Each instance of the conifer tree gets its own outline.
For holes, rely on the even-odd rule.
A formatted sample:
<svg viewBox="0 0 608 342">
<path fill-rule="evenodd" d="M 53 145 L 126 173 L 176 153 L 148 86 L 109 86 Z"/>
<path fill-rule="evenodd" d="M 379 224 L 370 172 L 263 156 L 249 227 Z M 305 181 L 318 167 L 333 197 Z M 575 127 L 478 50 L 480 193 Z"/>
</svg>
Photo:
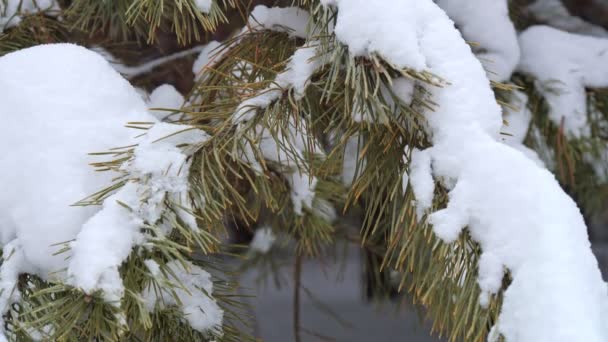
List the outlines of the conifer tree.
<svg viewBox="0 0 608 342">
<path fill-rule="evenodd" d="M 573 16 L 558 1 L 456 0 L 311 0 L 275 1 L 205 0 L 0 0 L 0 96 L 2 167 L 0 174 L 0 241 L 3 247 L 0 277 L 1 340 L 108 341 L 253 341 L 237 327 L 249 320 L 223 262 L 225 254 L 244 254 L 246 266 L 274 263 L 270 249 L 280 240 L 293 244 L 297 262 L 319 256 L 340 241 L 354 243 L 370 253 L 368 267 L 372 291 L 407 293 L 414 303 L 424 306 L 434 332 L 455 341 L 607 341 L 608 293 L 590 248 L 584 219 L 602 211 L 607 192 L 608 32 Z M 229 229 L 253 235 L 248 254 L 226 241 Z M 361 225 L 354 230 L 338 218 L 345 215 L 361 215 Z"/>
</svg>

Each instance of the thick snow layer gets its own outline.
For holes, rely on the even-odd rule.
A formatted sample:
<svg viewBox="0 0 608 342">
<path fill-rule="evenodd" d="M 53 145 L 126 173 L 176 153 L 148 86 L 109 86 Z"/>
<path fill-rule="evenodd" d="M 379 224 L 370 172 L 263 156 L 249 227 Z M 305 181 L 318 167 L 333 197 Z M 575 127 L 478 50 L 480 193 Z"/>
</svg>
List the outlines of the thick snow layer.
<svg viewBox="0 0 608 342">
<path fill-rule="evenodd" d="M 40 12 L 47 12 L 48 15 L 53 14 L 54 11 L 58 11 L 59 7 L 55 0 L 4 0 L 0 2 L 0 33 L 2 33 L 4 29 L 12 27 L 21 23 L 21 14 L 30 14 Z"/>
<path fill-rule="evenodd" d="M 277 75 L 272 85 L 255 96 L 245 100 L 238 106 L 233 116 L 233 123 L 237 123 L 250 120 L 254 117 L 257 110 L 266 108 L 280 97 L 285 90 L 293 89 L 296 99 L 303 97 L 309 81 L 313 74 L 322 64 L 320 58 L 316 58 L 318 53 L 314 39 L 299 48 L 291 57 L 284 71 Z M 252 30 L 269 30 L 281 32 L 288 32 L 292 35 L 301 38 L 307 38 L 306 28 L 309 20 L 309 13 L 296 7 L 289 7 L 283 8 L 275 7 L 269 8 L 259 4 L 249 17 L 249 25 Z M 199 57 L 204 60 L 209 58 Z"/>
<path fill-rule="evenodd" d="M 589 23 L 578 17 L 572 15 L 561 0 L 537 0 L 527 6 L 527 10 L 538 20 L 550 26 L 570 32 L 600 37 L 608 37 L 608 31 L 602 27 Z"/>
<path fill-rule="evenodd" d="M 608 87 L 608 39 L 592 37 L 569 33 L 545 26 L 533 26 L 522 32 L 519 38 L 522 53 L 522 57 L 518 69 L 535 77 L 537 90 L 542 93 L 550 108 L 550 118 L 558 126 L 563 123 L 566 132 L 575 137 L 587 136 L 589 132 L 587 117 L 586 87 L 595 88 Z"/>
<path fill-rule="evenodd" d="M 457 25 L 459 30 L 467 41 L 475 44 L 474 49 L 478 57 L 484 66 L 490 79 L 499 82 L 509 80 L 518 63 L 520 56 L 520 51 L 515 28 L 509 16 L 508 0 L 462 0 L 458 1 L 452 0 L 438 0 L 437 3 Z"/>
<path fill-rule="evenodd" d="M 75 45 L 60 44 L 56 45 L 44 45 L 12 53 L 0 58 L 0 98 L 3 123 L 0 128 L 0 146 L 10 146 L 0 156 L 1 164 L 13 167 L 3 167 L 0 174 L 3 192 L 0 198 L 2 237 L 2 245 L 16 238 L 20 239 L 27 259 L 39 270 L 42 278 L 48 278 L 45 272 L 58 271 L 65 266 L 65 255 L 51 256 L 58 248 L 50 245 L 72 240 L 83 224 L 98 209 L 73 207 L 71 205 L 111 183 L 112 173 L 95 173 L 88 164 L 94 160 L 88 153 L 105 151 L 118 145 L 133 142 L 132 137 L 138 133 L 123 127 L 127 121 L 153 121 L 147 113 L 145 104 L 135 90 L 98 55 Z"/>
<path fill-rule="evenodd" d="M 12 292 L 11 282 L 17 280 L 13 276 L 23 272 L 31 272 L 45 279 L 63 278 L 63 274 L 49 275 L 67 267 L 66 254 L 52 255 L 63 247 L 54 245 L 73 240 L 87 220 L 99 209 L 94 207 L 75 207 L 71 205 L 111 183 L 112 173 L 95 173 L 88 164 L 94 160 L 87 153 L 105 151 L 119 144 L 130 145 L 134 133 L 123 126 L 127 121 L 150 121 L 145 105 L 135 90 L 100 56 L 76 45 L 61 44 L 40 46 L 15 52 L 0 58 L 0 112 L 4 118 L 0 129 L 0 146 L 7 147 L 0 156 L 0 164 L 4 166 L 0 172 L 0 220 L 1 242 L 6 248 L 13 247 L 17 257 L 3 264 L 1 268 L 15 268 L 10 274 L 2 273 L 3 294 Z M 0 310 L 5 311 L 9 303 L 4 302 Z"/>
<path fill-rule="evenodd" d="M 118 301 L 124 289 L 117 269 L 135 245 L 146 242 L 139 229 L 143 221 L 156 222 L 162 213 L 164 197 L 169 197 L 187 210 L 190 204 L 186 195 L 188 166 L 186 150 L 177 146 L 200 143 L 208 137 L 202 132 L 185 126 L 157 123 L 141 138 L 134 138 L 142 133 L 123 127 L 128 122 L 155 122 L 139 94 L 99 55 L 84 48 L 68 44 L 38 46 L 12 53 L 0 58 L 0 112 L 4 117 L 0 130 L 0 146 L 6 147 L 0 155 L 0 184 L 0 241 L 6 255 L 13 255 L 0 266 L 0 311 L 5 312 L 12 301 L 18 299 L 19 293 L 14 287 L 20 273 L 31 273 L 51 281 L 58 280 L 65 281 L 88 292 L 101 289 L 108 300 Z M 87 154 L 93 152 L 104 152 L 118 146 L 127 146 L 138 144 L 134 151 L 134 159 L 122 167 L 133 179 L 104 201 L 102 207 L 80 207 L 73 204 L 111 184 L 117 174 L 112 172 L 95 172 L 88 163 L 101 161 Z M 193 218 L 184 211 L 176 213 L 193 228 L 197 229 Z M 66 243 L 72 247 L 68 252 L 54 256 Z"/>
<path fill-rule="evenodd" d="M 430 0 L 384 0 L 380 6 L 363 1 L 325 0 L 336 5 L 339 13 L 336 27 L 347 33 L 339 36 L 343 43 L 358 49 L 363 41 L 376 48 L 365 51 L 383 56 L 397 65 L 428 70 L 449 82 L 447 87 L 428 87 L 438 107 L 426 114 L 432 133 L 433 147 L 429 149 L 432 173 L 450 189 L 448 207 L 429 215 L 435 233 L 446 242 L 454 241 L 466 226 L 482 249 L 478 278 L 482 294 L 480 304 L 487 304 L 489 297 L 500 289 L 505 269 L 510 271 L 513 281 L 505 292 L 502 310 L 493 332 L 504 335 L 508 341 L 530 342 L 547 341 L 608 341 L 608 291 L 591 250 L 582 216 L 576 205 L 563 191 L 551 173 L 540 167 L 520 152 L 498 141 L 501 124 L 501 113 L 483 68 L 445 13 Z M 394 32 L 412 32 L 405 39 L 395 40 L 377 36 L 377 31 L 394 36 Z M 416 195 L 429 193 L 428 178 L 421 178 L 424 182 L 414 186 Z M 395 49 L 414 52 L 396 61 Z"/>
<path fill-rule="evenodd" d="M 264 254 L 268 253 L 276 240 L 276 237 L 271 227 L 267 226 L 256 228 L 254 236 L 249 246 L 251 251 L 259 253 Z"/>
<path fill-rule="evenodd" d="M 312 208 L 317 181 L 316 177 L 309 175 L 303 166 L 304 160 L 304 153 L 307 149 L 308 135 L 305 122 L 301 120 L 295 121 L 291 119 L 287 132 L 278 132 L 278 142 L 267 129 L 260 125 L 256 126 L 255 132 L 259 141 L 259 147 L 265 159 L 280 163 L 287 169 L 282 173 L 291 188 L 291 197 L 295 212 L 299 215 L 303 215 L 303 208 Z M 299 99 L 303 96 L 310 79 L 314 73 L 322 64 L 317 51 L 316 42 L 312 41 L 297 49 L 288 62 L 285 70 L 278 74 L 271 85 L 254 96 L 246 99 L 238 105 L 233 115 L 232 120 L 235 125 L 239 125 L 254 118 L 258 111 L 266 108 L 281 97 L 284 91 L 292 90 L 295 98 Z M 309 18 L 308 13 L 295 7 L 281 8 L 268 8 L 264 6 L 256 6 L 250 18 L 250 24 L 254 30 L 263 29 L 278 31 L 286 31 L 298 37 L 306 37 L 306 28 Z M 252 164 L 257 171 L 262 170 L 250 147 L 243 150 L 244 160 Z M 323 151 L 313 146 L 313 153 Z"/>
<path fill-rule="evenodd" d="M 183 265 L 177 261 L 172 261 L 166 264 L 167 271 L 163 274 L 159 265 L 154 260 L 147 260 L 146 265 L 154 277 L 158 278 L 159 283 L 162 284 L 164 278 L 168 279 L 173 285 L 173 290 L 159 288 L 151 285 L 144 289 L 142 296 L 149 312 L 153 312 L 157 308 L 161 309 L 170 306 L 179 306 L 186 320 L 194 330 L 205 333 L 211 331 L 217 334 L 221 334 L 224 311 L 220 308 L 215 299 L 211 297 L 213 293 L 213 284 L 209 273 L 197 266 L 187 262 Z"/>
<path fill-rule="evenodd" d="M 376 2 L 372 7 L 367 0 L 320 0 L 324 6 L 336 6 L 340 7 L 334 32 L 338 40 L 347 45 L 352 56 L 368 56 L 379 52 L 387 61 L 400 68 L 410 68 L 421 72 L 425 66 L 425 59 L 418 49 L 414 49 L 417 38 L 417 31 L 399 29 L 390 18 L 395 19 L 395 11 L 406 17 L 399 18 L 407 22 L 417 23 L 419 19 L 413 11 L 396 11 L 391 1 Z M 365 6 L 365 11 L 358 10 Z"/>
<path fill-rule="evenodd" d="M 68 270 L 68 281 L 73 285 L 80 288 L 89 293 L 99 289 L 104 290 L 104 297 L 110 302 L 119 302 L 123 295 L 124 291 L 118 268 L 128 256 L 136 242 L 144 238 L 138 232 L 144 221 L 132 214 L 122 204 L 126 205 L 130 208 L 137 208 L 140 201 L 138 197 L 136 184 L 128 183 L 116 193 L 104 201 L 103 208 L 93 216 L 83 225 L 81 230 L 76 237 L 76 241 L 71 243 L 71 257 Z"/>
</svg>

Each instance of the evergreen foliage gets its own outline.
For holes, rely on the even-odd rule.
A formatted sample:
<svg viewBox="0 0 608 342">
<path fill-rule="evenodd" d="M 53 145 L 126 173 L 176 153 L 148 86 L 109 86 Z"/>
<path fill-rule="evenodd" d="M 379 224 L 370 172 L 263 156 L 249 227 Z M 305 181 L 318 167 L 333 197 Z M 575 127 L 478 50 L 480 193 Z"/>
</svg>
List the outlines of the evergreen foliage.
<svg viewBox="0 0 608 342">
<path fill-rule="evenodd" d="M 450 341 L 484 341 L 500 311 L 502 294 L 495 296 L 485 310 L 478 304 L 477 265 L 481 249 L 466 233 L 449 246 L 435 236 L 426 218 L 417 214 L 411 186 L 404 193 L 403 174 L 408 172 L 412 151 L 430 146 L 421 109 L 435 105 L 425 87 L 448 85 L 435 75 L 396 68 L 380 56 L 354 58 L 329 30 L 337 15 L 314 0 L 289 1 L 312 14 L 305 39 L 279 30 L 246 30 L 227 39 L 213 52 L 212 62 L 199 72 L 182 108 L 168 109 L 165 121 L 197 127 L 210 135 L 209 140 L 191 147 L 190 193 L 191 210 L 166 199 L 167 210 L 159 222 L 147 222 L 143 230 L 157 240 L 150 248 L 134 250 L 119 270 L 127 291 L 121 303 L 106 303 L 100 293 L 88 294 L 64 284 L 45 282 L 35 276 L 23 274 L 19 283 L 24 302 L 13 306 L 7 317 L 7 328 L 18 341 L 31 339 L 34 332 L 49 340 L 162 341 L 178 338 L 187 341 L 241 341 L 249 339 L 235 327 L 236 322 L 248 320 L 242 305 L 234 295 L 234 284 L 221 277 L 215 279 L 213 295 L 226 313 L 223 332 L 200 333 L 188 326 L 179 311 L 169 307 L 147 313 L 140 295 L 145 288 L 172 289 L 182 286 L 173 282 L 166 264 L 174 260 L 224 272 L 213 256 L 235 250 L 222 241 L 229 224 L 249 232 L 263 223 L 296 242 L 296 254 L 312 258 L 335 246 L 337 240 L 355 241 L 379 260 L 368 266 L 368 272 L 378 281 L 374 290 L 408 292 L 408 298 L 425 307 L 435 333 L 448 337 Z M 121 57 L 121 46 L 163 47 L 159 35 L 169 35 L 184 48 L 210 40 L 218 28 L 233 24 L 228 18 L 239 17 L 237 25 L 246 22 L 252 7 L 247 1 L 215 0 L 209 13 L 201 13 L 194 0 L 65 0 L 59 17 L 43 13 L 27 14 L 21 23 L 0 33 L 0 56 L 29 46 L 54 42 L 76 42 L 90 47 L 100 45 Z M 555 162 L 552 170 L 589 216 L 599 212 L 608 192 L 605 176 L 593 168 L 593 161 L 604 158 L 607 141 L 608 93 L 605 89 L 589 89 L 589 116 L 593 136 L 578 140 L 570 139 L 547 118 L 547 107 L 527 76 L 515 75 L 511 84 L 495 84 L 496 96 L 508 103 L 511 88 L 521 88 L 530 96 L 529 108 L 534 116 L 525 144 Z M 255 114 L 250 121 L 235 121 L 235 113 L 242 102 L 267 91 L 299 48 L 313 45 L 320 65 L 303 95 L 289 88 L 267 107 L 252 108 Z M 296 172 L 317 178 L 313 203 L 299 215 L 292 204 L 289 175 Z M 391 90 L 393 79 L 398 76 L 415 79 L 425 86 L 416 87 L 412 104 L 403 103 Z M 117 170 L 132 157 L 134 146 L 103 152 L 109 161 L 94 165 L 99 171 Z M 357 145 L 355 178 L 350 186 L 340 182 L 348 141 Z M 79 206 L 97 205 L 132 178 L 127 173 L 107 188 L 80 202 Z M 362 215 L 362 223 L 357 232 L 335 220 L 323 208 L 336 207 L 338 214 Z M 269 159 L 261 144 L 271 140 L 277 150 L 289 157 L 290 162 Z M 191 231 L 176 212 L 185 209 L 193 213 L 200 228 L 198 233 Z M 448 192 L 437 183 L 433 208 L 445 208 Z M 143 262 L 151 258 L 160 265 L 163 277 L 153 276 Z M 169 237 L 160 236 L 158 225 L 168 225 L 173 228 Z M 386 286 L 390 273 L 398 273 L 398 287 Z M 294 131 L 304 137 L 303 152 L 292 136 Z M 352 112 L 357 112 L 370 120 L 353 121 Z M 133 128 L 147 130 L 147 123 L 132 123 Z M 124 59 L 140 64 L 145 62 L 132 55 Z M 151 88 L 145 79 L 134 82 Z"/>
</svg>

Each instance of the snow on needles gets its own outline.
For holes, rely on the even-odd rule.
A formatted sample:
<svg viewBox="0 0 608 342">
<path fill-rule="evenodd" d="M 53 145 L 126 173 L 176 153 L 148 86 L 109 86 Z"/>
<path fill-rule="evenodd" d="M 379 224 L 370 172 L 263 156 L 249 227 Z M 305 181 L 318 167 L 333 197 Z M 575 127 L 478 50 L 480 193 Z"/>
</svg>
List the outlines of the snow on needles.
<svg viewBox="0 0 608 342">
<path fill-rule="evenodd" d="M 13 255 L 0 266 L 0 311 L 5 312 L 13 301 L 18 300 L 18 290 L 14 289 L 19 273 L 33 273 L 46 280 L 66 282 L 87 292 L 103 290 L 107 300 L 120 301 L 124 288 L 117 269 L 136 246 L 146 242 L 146 238 L 139 229 L 144 222 L 154 224 L 163 213 L 163 202 L 166 197 L 188 210 L 191 201 L 187 195 L 188 147 L 205 140 L 207 134 L 187 126 L 160 123 L 148 112 L 145 104 L 134 88 L 113 69 L 103 57 L 87 49 L 69 44 L 55 44 L 25 49 L 0 57 L 0 112 L 3 116 L 3 123 L 0 127 L 0 146 L 7 147 L 0 156 L 0 189 L 0 239 L 5 255 Z M 118 146 L 135 146 L 132 160 L 122 167 L 131 178 L 122 188 L 105 200 L 102 207 L 71 205 L 111 184 L 117 174 L 113 172 L 96 172 L 87 164 L 100 161 L 90 152 L 104 152 Z M 123 127 L 128 122 L 149 122 L 153 125 L 141 139 L 133 138 L 142 133 Z M 184 210 L 176 214 L 193 229 L 197 229 L 193 217 Z M 66 243 L 72 247 L 69 251 L 54 256 Z"/>
<path fill-rule="evenodd" d="M 145 241 L 145 237 L 140 235 L 139 228 L 146 222 L 153 224 L 161 219 L 165 206 L 164 201 L 167 196 L 179 202 L 181 206 L 191 209 L 187 198 L 189 162 L 185 153 L 177 146 L 185 144 L 195 144 L 206 140 L 208 136 L 203 132 L 186 126 L 163 123 L 155 123 L 135 149 L 133 160 L 123 167 L 128 173 L 139 181 L 127 183 L 115 194 L 104 201 L 103 208 L 86 222 L 72 244 L 72 256 L 68 270 L 68 281 L 86 292 L 102 289 L 109 300 L 119 300 L 122 296 L 122 284 L 113 280 L 119 279 L 118 268 L 128 256 L 135 245 L 142 245 Z M 191 215 L 184 212 L 179 216 L 193 229 L 197 229 L 196 223 Z M 125 209 L 125 204 L 130 210 Z"/>
<path fill-rule="evenodd" d="M 458 1 L 450 0 L 438 0 L 437 3 L 458 26 L 459 30 L 467 41 L 474 44 L 474 49 L 478 58 L 484 66 L 490 79 L 499 82 L 508 81 L 516 67 L 520 57 L 520 51 L 515 28 L 509 16 L 508 0 L 462 0 Z"/>
<path fill-rule="evenodd" d="M 4 0 L 0 2 L 0 33 L 2 33 L 4 29 L 18 25 L 21 21 L 21 14 L 30 14 L 38 12 L 45 12 L 49 15 L 59 10 L 58 4 L 53 0 Z"/>
<path fill-rule="evenodd" d="M 536 77 L 535 85 L 538 91 L 542 93 L 550 108 L 549 116 L 556 126 L 562 125 L 562 120 L 566 132 L 570 135 L 576 137 L 584 137 L 590 135 L 587 117 L 587 110 L 586 87 L 595 88 L 608 87 L 608 39 L 592 37 L 569 33 L 545 26 L 532 26 L 520 34 L 519 40 L 522 51 L 522 56 L 518 70 Z"/>
<path fill-rule="evenodd" d="M 223 320 L 224 312 L 212 297 L 213 287 L 210 274 L 199 267 L 188 262 L 183 265 L 175 260 L 165 264 L 165 271 L 154 260 L 146 260 L 146 265 L 158 284 L 155 286 L 151 284 L 145 288 L 142 294 L 147 310 L 152 313 L 156 308 L 162 309 L 168 306 L 179 306 L 186 320 L 194 330 L 205 333 L 212 332 L 217 335 L 221 333 L 221 325 Z M 167 288 L 166 281 L 172 284 L 171 289 Z"/>
<path fill-rule="evenodd" d="M 302 98 L 309 81 L 313 74 L 321 65 L 318 58 L 315 58 L 317 54 L 317 50 L 315 46 L 308 45 L 298 48 L 289 61 L 285 71 L 277 75 L 272 85 L 255 96 L 245 100 L 237 108 L 233 117 L 233 122 L 237 124 L 243 121 L 249 121 L 254 117 L 258 109 L 263 109 L 269 106 L 273 102 L 280 98 L 284 91 L 293 89 L 295 98 L 298 99 Z"/>
<path fill-rule="evenodd" d="M 307 150 L 309 136 L 306 121 L 299 119 L 290 118 L 286 132 L 275 132 L 277 136 L 261 125 L 257 124 L 254 130 L 259 140 L 259 148 L 264 158 L 281 164 L 287 168 L 282 173 L 291 188 L 291 197 L 296 215 L 303 215 L 303 208 L 312 208 L 317 181 L 316 177 L 309 175 L 304 164 L 304 154 Z M 237 107 L 232 117 L 232 123 L 238 126 L 254 119 L 259 111 L 265 109 L 282 96 L 284 92 L 291 90 L 295 99 L 299 100 L 303 97 L 311 77 L 323 64 L 318 55 L 317 42 L 309 40 L 302 46 L 297 49 L 288 62 L 285 70 L 277 75 L 271 85 L 251 97 L 244 100 Z M 294 37 L 307 37 L 308 13 L 296 7 L 270 8 L 260 5 L 255 8 L 250 17 L 249 24 L 254 30 L 264 29 L 290 33 Z M 247 146 L 243 152 L 244 160 L 252 164 L 257 171 L 262 170 L 253 152 L 252 146 Z M 313 146 L 313 153 L 323 151 Z"/>
<path fill-rule="evenodd" d="M 608 341 L 608 289 L 602 279 L 596 260 L 591 251 L 584 221 L 574 201 L 565 194 L 551 173 L 538 165 L 518 151 L 498 141 L 501 124 L 501 110 L 495 99 L 484 70 L 449 18 L 432 0 L 388 0 L 372 5 L 367 1 L 325 0 L 324 4 L 333 4 L 339 12 L 335 31 L 343 32 L 337 37 L 354 51 L 361 51 L 362 42 L 369 41 L 364 53 L 380 55 L 396 65 L 418 69 L 425 69 L 450 82 L 448 87 L 427 87 L 437 105 L 434 111 L 427 111 L 426 116 L 432 131 L 433 146 L 429 150 L 432 174 L 450 189 L 448 207 L 430 214 L 429 220 L 438 236 L 447 242 L 452 242 L 466 226 L 483 250 L 479 264 L 478 282 L 482 292 L 480 304 L 487 304 L 489 297 L 500 289 L 505 269 L 510 271 L 513 283 L 505 290 L 502 310 L 490 337 L 494 338 L 501 334 L 509 341 L 527 342 Z M 425 182 L 414 187 L 416 195 L 429 193 L 426 177 L 418 177 Z"/>
<path fill-rule="evenodd" d="M 257 5 L 249 16 L 247 26 L 242 29 L 236 39 L 230 44 L 222 48 L 222 44 L 216 41 L 212 41 L 202 47 L 201 51 L 193 66 L 193 71 L 196 80 L 200 79 L 203 69 L 206 67 L 210 68 L 222 58 L 224 53 L 234 46 L 238 44 L 240 38 L 250 30 L 254 31 L 269 30 L 277 32 L 287 32 L 291 37 L 307 38 L 307 27 L 310 16 L 307 12 L 297 7 L 274 7 L 270 8 L 263 5 Z"/>
</svg>

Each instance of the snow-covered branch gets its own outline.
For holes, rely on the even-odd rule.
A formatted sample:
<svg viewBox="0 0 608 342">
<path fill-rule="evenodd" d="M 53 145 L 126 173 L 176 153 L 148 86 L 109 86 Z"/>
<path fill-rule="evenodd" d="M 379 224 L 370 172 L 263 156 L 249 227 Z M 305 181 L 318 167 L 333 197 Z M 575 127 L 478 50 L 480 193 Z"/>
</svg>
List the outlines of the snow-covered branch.
<svg viewBox="0 0 608 342">
<path fill-rule="evenodd" d="M 536 88 L 544 96 L 550 107 L 549 117 L 558 126 L 563 124 L 566 132 L 570 135 L 576 137 L 588 136 L 590 132 L 587 117 L 586 87 L 593 88 L 608 87 L 608 39 L 585 36 L 566 32 L 546 26 L 533 26 L 522 32 L 519 38 L 522 51 L 522 58 L 518 67 L 519 71 L 534 76 Z"/>
<path fill-rule="evenodd" d="M 520 57 L 520 52 L 515 28 L 509 16 L 508 0 L 440 0 L 436 2 L 457 25 L 464 38 L 470 43 L 474 44 L 473 49 L 485 68 L 490 79 L 499 82 L 508 81 L 516 67 Z"/>
<path fill-rule="evenodd" d="M 198 229 L 195 219 L 189 212 L 192 207 L 188 193 L 189 147 L 207 140 L 205 133 L 188 126 L 160 123 L 149 113 L 139 93 L 99 55 L 82 47 L 66 44 L 56 44 L 24 49 L 0 58 L 0 95 L 4 116 L 0 132 L 0 146 L 5 147 L 1 164 L 11 166 L 0 170 L 0 210 L 1 242 L 4 247 L 4 261 L 0 267 L 0 312 L 5 313 L 13 302 L 19 300 L 16 277 L 25 272 L 52 282 L 68 283 L 89 293 L 102 290 L 106 300 L 119 307 L 125 290 L 119 268 L 135 248 L 148 243 L 148 237 L 140 230 L 144 225 L 155 226 L 167 210 L 166 200 L 177 205 L 171 212 L 192 229 Z M 71 206 L 76 202 L 111 184 L 113 178 L 119 175 L 112 171 L 95 172 L 87 165 L 95 160 L 88 153 L 108 151 L 117 146 L 135 146 L 120 157 L 133 154 L 120 168 L 129 175 L 126 183 L 115 193 L 104 200 L 102 208 Z M 154 124 L 141 139 L 134 139 L 135 132 L 124 127 L 127 122 Z M 162 239 L 169 231 L 161 232 L 153 239 Z M 72 247 L 59 255 L 55 253 L 67 246 Z"/>
<path fill-rule="evenodd" d="M 426 117 L 432 130 L 433 147 L 426 151 L 431 158 L 416 158 L 422 164 L 415 167 L 419 170 L 428 170 L 450 190 L 448 207 L 428 216 L 436 234 L 446 242 L 454 241 L 466 226 L 483 251 L 479 263 L 478 283 L 482 291 L 480 304 L 487 305 L 490 295 L 500 291 L 505 270 L 510 270 L 513 280 L 505 292 L 502 310 L 491 337 L 505 336 L 508 341 L 604 341 L 608 339 L 608 331 L 604 323 L 608 317 L 608 292 L 590 247 L 583 218 L 575 203 L 565 194 L 551 174 L 518 151 L 498 141 L 501 124 L 501 109 L 497 103 L 483 68 L 445 13 L 430 0 L 389 0 L 371 5 L 368 1 L 325 0 L 324 4 L 336 6 L 338 11 L 336 33 L 339 40 L 348 46 L 353 54 L 378 54 L 395 65 L 433 72 L 450 83 L 446 88 L 429 87 L 437 106 L 434 111 L 427 111 Z M 416 197 L 422 200 L 432 195 L 434 190 L 428 181 L 414 185 Z M 428 200 L 418 204 L 428 211 Z"/>
</svg>

